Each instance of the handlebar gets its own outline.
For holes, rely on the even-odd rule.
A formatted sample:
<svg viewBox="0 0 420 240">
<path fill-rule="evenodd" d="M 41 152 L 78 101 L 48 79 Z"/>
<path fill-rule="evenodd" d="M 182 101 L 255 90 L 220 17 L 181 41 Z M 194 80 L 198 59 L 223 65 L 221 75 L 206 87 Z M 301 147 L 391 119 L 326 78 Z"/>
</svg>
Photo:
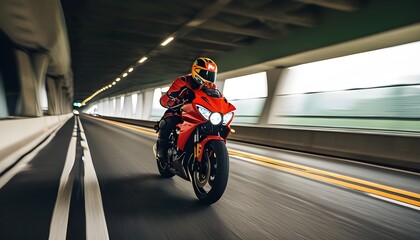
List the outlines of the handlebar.
<svg viewBox="0 0 420 240">
<path fill-rule="evenodd" d="M 182 101 L 176 105 L 169 107 L 170 103 L 169 105 L 170 101 L 168 104 L 168 109 L 173 110 L 182 106 L 189 101 L 185 100 L 187 99 L 182 99 Z M 173 99 L 175 100 L 171 100 L 171 101 L 175 101 L 176 98 Z"/>
</svg>

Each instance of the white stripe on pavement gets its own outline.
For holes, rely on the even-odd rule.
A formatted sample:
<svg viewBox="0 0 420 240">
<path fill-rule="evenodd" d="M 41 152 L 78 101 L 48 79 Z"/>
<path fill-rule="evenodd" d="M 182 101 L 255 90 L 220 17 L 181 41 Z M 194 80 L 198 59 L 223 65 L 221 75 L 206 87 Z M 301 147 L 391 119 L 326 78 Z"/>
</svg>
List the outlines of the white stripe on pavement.
<svg viewBox="0 0 420 240">
<path fill-rule="evenodd" d="M 84 180 L 84 186 L 86 225 L 86 239 L 89 240 L 99 239 L 104 240 L 108 240 L 109 238 L 103 206 L 100 188 L 98 181 L 89 149 L 86 137 L 81 123 L 80 118 L 78 118 L 81 134 L 81 144 L 83 149 L 84 155 L 84 166 L 85 171 Z"/>
<path fill-rule="evenodd" d="M 70 203 L 73 183 L 73 179 L 69 179 L 70 173 L 74 165 L 76 153 L 77 131 L 77 127 L 76 116 L 72 136 L 69 146 L 65 163 L 62 174 L 60 179 L 60 183 L 50 227 L 49 238 L 51 240 L 66 240 L 68 221 Z"/>
</svg>

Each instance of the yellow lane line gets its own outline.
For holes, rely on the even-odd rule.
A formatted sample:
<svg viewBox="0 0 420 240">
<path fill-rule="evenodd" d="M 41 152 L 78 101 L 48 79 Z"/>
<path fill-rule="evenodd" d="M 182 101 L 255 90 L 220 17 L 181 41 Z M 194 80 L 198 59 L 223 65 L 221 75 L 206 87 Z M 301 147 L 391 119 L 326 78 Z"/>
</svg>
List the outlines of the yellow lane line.
<svg viewBox="0 0 420 240">
<path fill-rule="evenodd" d="M 277 165 L 279 164 L 290 167 L 294 168 L 301 169 L 301 171 L 305 171 L 319 174 L 336 178 L 343 180 L 352 182 L 372 187 L 408 196 L 415 198 L 420 198 L 420 194 L 387 186 L 355 178 L 322 170 L 317 169 L 301 165 L 270 158 L 257 155 L 240 151 L 234 150 L 228 150 L 232 155 L 243 156 L 243 157 L 265 162 Z"/>
<path fill-rule="evenodd" d="M 266 166 L 280 170 L 303 176 L 314 179 L 330 183 L 336 185 L 356 190 L 373 194 L 390 199 L 409 204 L 415 206 L 420 207 L 420 201 L 418 201 L 400 196 L 365 187 L 350 183 L 322 176 L 307 172 L 303 172 L 299 170 L 293 168 L 285 167 L 265 162 L 253 159 L 249 159 L 240 157 L 241 159 L 258 164 Z"/>
<path fill-rule="evenodd" d="M 380 191 L 382 190 L 420 199 L 420 194 L 396 188 L 363 180 L 317 169 L 297 164 L 275 159 L 241 151 L 229 149 L 229 155 L 238 156 L 247 161 L 292 173 L 327 182 L 352 189 L 373 194 L 395 200 L 416 206 L 420 206 L 420 201 L 418 201 L 389 193 Z M 141 127 L 137 127 L 132 125 L 103 119 L 95 118 L 95 119 L 113 124 L 136 131 L 153 136 L 157 136 L 154 130 L 149 130 Z M 376 188 L 381 190 L 373 189 L 355 184 L 361 184 L 367 186 Z M 336 179 L 329 178 L 331 177 L 336 178 Z"/>
<path fill-rule="evenodd" d="M 138 126 L 135 126 L 131 124 L 122 123 L 110 120 L 98 118 L 94 118 L 97 120 L 98 120 L 109 123 L 116 125 L 133 130 L 146 134 L 153 136 L 157 136 L 157 133 L 153 130 L 149 130 L 149 129 Z"/>
</svg>

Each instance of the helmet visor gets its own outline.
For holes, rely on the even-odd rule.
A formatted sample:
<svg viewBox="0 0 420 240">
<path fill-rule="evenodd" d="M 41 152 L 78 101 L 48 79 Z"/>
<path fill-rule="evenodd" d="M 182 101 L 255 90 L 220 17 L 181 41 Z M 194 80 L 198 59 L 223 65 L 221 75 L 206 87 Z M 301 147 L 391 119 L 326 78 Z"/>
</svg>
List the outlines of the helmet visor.
<svg viewBox="0 0 420 240">
<path fill-rule="evenodd" d="M 199 73 L 197 74 L 201 76 L 203 80 L 209 81 L 213 83 L 216 81 L 216 74 L 218 73 L 214 72 L 208 71 L 202 69 L 198 72 Z"/>
</svg>

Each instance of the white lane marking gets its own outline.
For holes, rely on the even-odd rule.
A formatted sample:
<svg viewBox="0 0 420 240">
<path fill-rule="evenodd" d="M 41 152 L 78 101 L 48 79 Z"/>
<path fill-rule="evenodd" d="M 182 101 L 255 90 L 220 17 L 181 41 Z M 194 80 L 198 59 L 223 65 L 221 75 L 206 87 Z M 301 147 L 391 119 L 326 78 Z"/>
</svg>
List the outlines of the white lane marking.
<svg viewBox="0 0 420 240">
<path fill-rule="evenodd" d="M 77 122 L 75 117 L 75 122 L 72 135 L 67 153 L 66 159 L 62 174 L 60 179 L 60 183 L 50 227 L 49 238 L 51 240 L 56 240 L 66 239 L 69 213 L 71 196 L 73 183 L 73 179 L 69 179 L 71 171 L 74 165 L 76 154 L 77 130 Z"/>
<path fill-rule="evenodd" d="M 89 149 L 86 136 L 85 135 L 83 127 L 81 123 L 80 118 L 78 118 L 79 126 L 80 126 L 81 142 L 84 154 L 84 163 L 85 167 L 84 186 L 85 205 L 86 225 L 86 240 L 101 239 L 108 240 L 109 238 L 103 206 L 100 188 Z"/>
<path fill-rule="evenodd" d="M 376 198 L 389 202 L 396 204 L 413 209 L 419 211 L 420 211 L 420 207 L 419 207 L 409 204 L 402 202 L 387 198 L 373 194 L 369 193 L 365 193 L 368 195 L 372 197 Z"/>
<path fill-rule="evenodd" d="M 50 143 L 57 133 L 65 123 L 66 121 L 62 123 L 50 134 L 48 138 L 37 147 L 25 156 L 13 167 L 5 173 L 0 177 L 0 190 L 5 185 L 17 174 L 26 168 L 28 164 L 44 147 Z"/>
</svg>

